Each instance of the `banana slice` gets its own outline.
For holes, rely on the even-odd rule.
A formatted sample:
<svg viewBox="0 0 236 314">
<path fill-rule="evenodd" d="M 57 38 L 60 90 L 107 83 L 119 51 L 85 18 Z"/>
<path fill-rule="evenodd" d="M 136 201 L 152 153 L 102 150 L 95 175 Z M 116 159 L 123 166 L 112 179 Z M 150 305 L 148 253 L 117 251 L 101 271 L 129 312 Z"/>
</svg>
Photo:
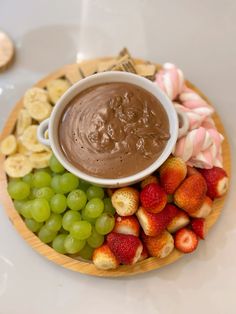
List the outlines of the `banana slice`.
<svg viewBox="0 0 236 314">
<path fill-rule="evenodd" d="M 30 151 L 23 145 L 21 137 L 17 139 L 17 152 L 24 155 L 28 156 L 31 155 L 32 152 Z"/>
<path fill-rule="evenodd" d="M 32 152 L 41 152 L 47 149 L 46 146 L 38 142 L 37 135 L 37 126 L 35 125 L 31 125 L 25 130 L 21 138 L 21 140 L 26 149 Z"/>
<path fill-rule="evenodd" d="M 51 80 L 47 85 L 47 88 L 51 102 L 55 104 L 59 99 L 66 91 L 70 86 L 70 85 L 67 80 L 61 79 Z"/>
<path fill-rule="evenodd" d="M 22 109 L 19 113 L 18 120 L 17 118 L 16 131 L 16 135 L 18 136 L 22 135 L 25 129 L 32 124 L 32 120 L 31 117 L 26 109 Z"/>
<path fill-rule="evenodd" d="M 41 88 L 35 87 L 32 88 L 26 91 L 23 101 L 25 109 L 29 107 L 27 106 L 33 102 L 37 101 L 42 102 L 48 102 L 49 98 L 48 97 L 48 92 L 45 90 Z"/>
<path fill-rule="evenodd" d="M 41 121 L 49 117 L 51 113 L 52 109 L 52 106 L 47 102 L 38 101 L 34 101 L 29 103 L 28 104 L 27 109 L 30 116 L 34 119 L 40 122 Z"/>
<path fill-rule="evenodd" d="M 27 157 L 21 154 L 16 154 L 7 158 L 4 162 L 4 169 L 8 176 L 12 177 L 13 178 L 23 177 L 24 176 L 32 171 L 32 167 L 31 163 Z"/>
<path fill-rule="evenodd" d="M 13 134 L 9 135 L 1 142 L 0 147 L 0 152 L 4 155 L 11 155 L 15 153 L 17 149 L 17 143 L 16 138 Z"/>
<path fill-rule="evenodd" d="M 52 154 L 52 152 L 46 151 L 45 152 L 33 153 L 29 156 L 30 163 L 32 164 L 33 168 L 38 168 L 36 169 L 44 168 L 49 166 L 49 161 Z"/>
</svg>

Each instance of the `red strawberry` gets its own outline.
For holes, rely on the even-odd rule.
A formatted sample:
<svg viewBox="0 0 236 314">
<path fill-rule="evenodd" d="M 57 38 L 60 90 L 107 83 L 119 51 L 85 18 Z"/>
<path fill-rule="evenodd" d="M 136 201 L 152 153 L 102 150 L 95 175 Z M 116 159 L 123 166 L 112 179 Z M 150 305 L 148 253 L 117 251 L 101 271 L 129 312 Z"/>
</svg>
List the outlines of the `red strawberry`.
<svg viewBox="0 0 236 314">
<path fill-rule="evenodd" d="M 167 230 L 171 233 L 173 233 L 189 224 L 190 220 L 189 217 L 186 212 L 182 211 L 183 210 L 178 210 L 176 215 L 167 226 Z"/>
<path fill-rule="evenodd" d="M 162 233 L 155 237 L 146 236 L 143 232 L 142 236 L 143 242 L 144 244 L 147 248 L 149 255 L 153 257 L 164 258 L 170 254 L 173 251 L 174 247 L 174 241 L 172 236 L 168 231 L 164 230 Z"/>
<path fill-rule="evenodd" d="M 173 218 L 175 217 L 178 210 L 176 206 L 169 204 L 167 204 L 163 210 L 159 213 L 157 214 L 151 213 L 146 210 L 142 207 L 139 208 L 136 214 L 138 218 L 140 224 L 145 234 L 149 236 L 157 236 L 164 231 L 164 230 Z"/>
<path fill-rule="evenodd" d="M 190 214 L 195 211 L 199 209 L 202 205 L 204 201 L 206 194 L 207 187 L 204 178 L 199 174 L 194 174 L 184 180 L 181 184 L 176 191 L 174 195 L 174 201 L 176 205 Z"/>
<path fill-rule="evenodd" d="M 158 183 L 158 180 L 156 176 L 152 175 L 151 175 L 147 177 L 142 181 L 140 187 L 141 185 L 141 189 L 142 189 L 147 185 L 151 183 Z"/>
<path fill-rule="evenodd" d="M 203 218 L 196 218 L 192 220 L 191 225 L 194 232 L 202 239 L 206 238 L 205 237 L 206 232 L 205 228 L 206 230 L 206 226 L 205 219 Z"/>
<path fill-rule="evenodd" d="M 140 194 L 140 199 L 142 206 L 143 207 L 150 212 L 155 213 L 157 213 L 161 211 L 165 206 L 167 202 L 167 195 L 161 186 L 155 183 L 151 183 L 147 185 L 146 185 Z"/>
<path fill-rule="evenodd" d="M 97 268 L 104 270 L 113 269 L 117 268 L 119 266 L 119 262 L 108 246 L 107 244 L 104 244 L 100 247 L 95 249 L 93 253 L 93 257 L 92 258 L 93 262 Z"/>
<path fill-rule="evenodd" d="M 186 177 L 187 171 L 187 167 L 185 163 L 181 158 L 177 157 L 169 157 L 165 162 L 160 168 L 159 173 L 160 171 L 160 176 L 161 186 L 163 187 L 167 194 L 173 194 L 177 188 L 184 179 Z"/>
<path fill-rule="evenodd" d="M 190 253 L 194 251 L 197 248 L 198 244 L 198 239 L 197 235 L 193 231 L 186 228 L 181 228 L 183 229 L 178 230 L 175 235 L 174 238 L 175 247 L 180 251 L 184 253 Z"/>
<path fill-rule="evenodd" d="M 199 169 L 199 172 L 202 174 L 206 181 L 207 185 L 207 195 L 212 199 L 220 197 L 224 194 L 225 194 L 228 188 L 229 182 L 229 180 L 227 174 L 224 169 L 218 167 L 214 167 L 210 169 Z"/>
<path fill-rule="evenodd" d="M 206 196 L 201 207 L 197 210 L 193 212 L 190 213 L 190 216 L 193 217 L 202 218 L 206 218 L 212 211 L 212 207 L 213 201 L 207 196 Z"/>
<path fill-rule="evenodd" d="M 143 246 L 139 238 L 135 236 L 131 235 L 126 235 L 113 232 L 107 236 L 107 243 L 109 247 L 118 260 L 123 264 L 131 265 L 132 264 L 136 263 L 139 259 L 141 255 L 143 248 Z"/>
<path fill-rule="evenodd" d="M 143 249 L 139 259 L 138 262 L 142 261 L 148 258 L 149 254 L 148 256 L 148 252 L 145 246 L 143 244 Z"/>
<path fill-rule="evenodd" d="M 139 235 L 140 226 L 138 221 L 136 217 L 134 216 L 128 216 L 122 217 L 117 215 L 115 221 L 115 226 L 113 230 L 113 232 L 124 234 L 130 234 L 138 237 Z"/>
</svg>

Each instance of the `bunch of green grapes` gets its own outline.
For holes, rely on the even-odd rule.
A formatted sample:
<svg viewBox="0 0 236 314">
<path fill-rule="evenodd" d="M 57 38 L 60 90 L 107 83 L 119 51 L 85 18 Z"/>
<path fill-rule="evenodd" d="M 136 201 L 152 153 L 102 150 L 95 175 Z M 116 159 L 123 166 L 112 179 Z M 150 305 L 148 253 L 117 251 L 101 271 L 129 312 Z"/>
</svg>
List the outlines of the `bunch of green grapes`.
<svg viewBox="0 0 236 314">
<path fill-rule="evenodd" d="M 62 254 L 78 254 L 85 259 L 91 259 L 94 249 L 99 247 L 103 244 L 105 235 L 111 232 L 114 226 L 115 222 L 114 216 L 115 210 L 112 205 L 110 198 L 106 197 L 103 188 L 91 185 L 68 172 L 63 167 L 54 156 L 52 156 L 48 168 L 37 170 L 27 175 L 20 179 L 13 179 L 9 181 L 8 188 L 8 193 L 14 201 L 15 208 L 21 215 L 24 219 L 27 226 L 31 231 L 37 234 L 41 241 L 52 246 L 58 252 Z"/>
</svg>

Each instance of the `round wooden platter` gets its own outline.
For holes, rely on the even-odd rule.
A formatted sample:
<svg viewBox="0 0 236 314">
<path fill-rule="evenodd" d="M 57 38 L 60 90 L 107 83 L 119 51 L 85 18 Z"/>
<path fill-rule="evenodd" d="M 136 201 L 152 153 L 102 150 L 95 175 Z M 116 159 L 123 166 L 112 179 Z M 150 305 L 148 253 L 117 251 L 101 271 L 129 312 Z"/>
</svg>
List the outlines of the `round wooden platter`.
<svg viewBox="0 0 236 314">
<path fill-rule="evenodd" d="M 68 269 L 78 272 L 91 275 L 105 277 L 111 277 L 128 276 L 147 272 L 151 270 L 157 269 L 176 261 L 184 255 L 176 249 L 167 257 L 163 259 L 159 259 L 154 257 L 149 258 L 134 265 L 121 265 L 118 269 L 105 271 L 97 269 L 94 264 L 57 253 L 56 251 L 49 246 L 41 242 L 38 237 L 27 228 L 21 217 L 15 209 L 12 201 L 7 192 L 7 178 L 3 168 L 4 156 L 0 155 L 0 198 L 8 216 L 13 225 L 24 239 L 28 242 L 29 245 L 42 255 L 53 262 Z M 82 67 L 87 70 L 87 75 L 92 72 L 98 62 L 111 60 L 108 58 L 101 58 L 97 59 L 84 61 L 78 65 L 78 64 L 67 65 L 46 77 L 34 85 L 43 88 L 51 80 L 58 78 L 65 77 L 73 83 L 81 78 L 77 67 Z M 213 118 L 219 131 L 224 135 L 225 139 L 222 146 L 224 162 L 224 168 L 230 176 L 230 150 L 229 145 L 225 131 L 219 116 L 215 113 Z M 1 135 L 0 140 L 13 132 L 18 114 L 23 105 L 22 99 L 21 98 L 17 104 L 16 104 L 5 125 Z M 214 201 L 213 212 L 206 218 L 208 231 L 216 222 L 223 208 L 226 196 Z M 204 94 L 191 83 L 187 81 L 187 85 L 197 92 L 210 104 L 210 102 Z M 135 62 L 136 64 L 147 63 L 144 61 L 136 58 Z M 156 68 L 161 68 L 158 64 Z M 194 259 L 194 253 L 192 257 Z"/>
</svg>

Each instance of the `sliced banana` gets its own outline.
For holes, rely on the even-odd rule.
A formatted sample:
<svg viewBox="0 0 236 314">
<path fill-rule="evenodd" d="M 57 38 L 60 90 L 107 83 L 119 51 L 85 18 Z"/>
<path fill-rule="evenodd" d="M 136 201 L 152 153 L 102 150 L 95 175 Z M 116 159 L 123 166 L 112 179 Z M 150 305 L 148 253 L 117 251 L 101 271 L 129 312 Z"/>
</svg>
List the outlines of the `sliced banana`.
<svg viewBox="0 0 236 314">
<path fill-rule="evenodd" d="M 22 135 L 25 129 L 32 124 L 32 119 L 30 115 L 26 109 L 22 109 L 19 113 L 16 126 L 16 135 L 18 136 Z"/>
<path fill-rule="evenodd" d="M 31 125 L 25 130 L 21 138 L 21 140 L 26 149 L 32 152 L 41 152 L 47 149 L 47 147 L 39 142 L 37 138 L 37 127 L 39 127 L 35 125 Z"/>
<path fill-rule="evenodd" d="M 49 139 L 49 134 L 48 129 L 47 129 L 44 134 L 44 138 L 47 139 Z"/>
<path fill-rule="evenodd" d="M 55 104 L 59 99 L 66 91 L 70 86 L 69 82 L 63 79 L 56 79 L 51 81 L 47 84 L 47 88 L 51 102 Z"/>
<path fill-rule="evenodd" d="M 19 154 L 14 154 L 16 155 L 9 156 L 4 162 L 4 169 L 9 176 L 13 178 L 23 177 L 24 176 L 32 171 L 32 166 L 30 160 L 25 155 Z"/>
<path fill-rule="evenodd" d="M 49 98 L 48 97 L 48 92 L 45 90 L 41 88 L 37 87 L 34 87 L 26 91 L 23 101 L 25 109 L 29 107 L 27 106 L 33 102 L 37 101 L 44 102 L 48 102 Z"/>
<path fill-rule="evenodd" d="M 29 103 L 28 104 L 27 109 L 30 116 L 34 119 L 40 122 L 41 121 L 49 117 L 51 113 L 52 109 L 52 106 L 47 102 L 38 101 L 34 101 Z"/>
<path fill-rule="evenodd" d="M 13 134 L 9 135 L 1 142 L 0 147 L 0 152 L 4 155 L 11 155 L 15 153 L 17 149 L 17 143 L 16 138 Z"/>
<path fill-rule="evenodd" d="M 33 153 L 29 156 L 29 159 L 33 167 L 38 169 L 40 168 L 44 168 L 49 166 L 49 161 L 52 154 L 52 152 L 46 151 L 45 152 Z"/>
<path fill-rule="evenodd" d="M 22 141 L 21 137 L 17 139 L 17 152 L 24 155 L 29 156 L 32 152 L 27 149 L 22 142 Z"/>
</svg>

